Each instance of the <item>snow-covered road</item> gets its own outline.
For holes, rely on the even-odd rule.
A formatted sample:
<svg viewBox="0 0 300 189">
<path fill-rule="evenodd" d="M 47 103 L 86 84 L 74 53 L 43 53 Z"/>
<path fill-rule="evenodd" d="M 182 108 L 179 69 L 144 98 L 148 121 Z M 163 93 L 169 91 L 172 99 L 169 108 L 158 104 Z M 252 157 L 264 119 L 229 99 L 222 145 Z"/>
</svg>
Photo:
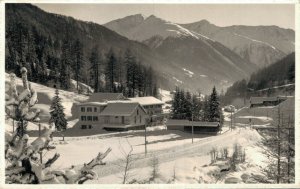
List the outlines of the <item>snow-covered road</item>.
<svg viewBox="0 0 300 189">
<path fill-rule="evenodd" d="M 132 169 L 141 168 L 149 166 L 150 160 L 155 156 L 161 164 L 162 163 L 172 161 L 181 157 L 185 157 L 195 155 L 199 156 L 203 155 L 204 156 L 208 154 L 210 150 L 214 147 L 220 148 L 225 147 L 232 147 L 235 143 L 239 143 L 241 145 L 247 145 L 248 140 L 239 140 L 244 137 L 240 136 L 241 132 L 237 129 L 214 137 L 210 137 L 200 141 L 193 143 L 178 146 L 156 151 L 153 151 L 145 156 L 144 153 L 136 154 L 133 155 L 133 159 Z M 104 166 L 99 166 L 95 168 L 95 170 L 100 178 L 113 174 L 122 173 L 123 169 L 119 167 L 123 165 L 121 160 L 117 160 L 115 161 L 109 162 Z"/>
</svg>

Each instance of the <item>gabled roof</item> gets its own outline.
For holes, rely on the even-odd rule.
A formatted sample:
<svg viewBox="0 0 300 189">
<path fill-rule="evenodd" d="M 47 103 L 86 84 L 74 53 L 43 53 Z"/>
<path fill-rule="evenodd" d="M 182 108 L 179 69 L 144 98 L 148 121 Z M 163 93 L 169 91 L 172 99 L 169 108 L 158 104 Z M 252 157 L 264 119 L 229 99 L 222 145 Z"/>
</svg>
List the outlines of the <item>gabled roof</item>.
<svg viewBox="0 0 300 189">
<path fill-rule="evenodd" d="M 195 121 L 183 120 L 173 119 L 169 119 L 166 123 L 167 126 L 187 126 L 204 127 L 217 127 L 221 124 L 218 122 L 209 122 Z"/>
<path fill-rule="evenodd" d="M 123 97 L 122 93 L 94 93 L 90 96 L 89 101 L 92 102 L 103 102 L 115 100 L 119 100 L 124 99 L 124 95 Z"/>
<path fill-rule="evenodd" d="M 106 108 L 100 113 L 100 115 L 105 116 L 111 116 L 109 115 L 116 116 L 128 116 L 132 115 L 136 108 L 140 106 L 142 110 L 146 113 L 144 109 L 143 109 L 139 103 L 129 102 L 128 103 L 122 102 L 115 102 L 113 103 L 108 103 Z"/>
<path fill-rule="evenodd" d="M 141 97 L 129 98 L 129 100 L 133 102 L 137 102 L 139 103 L 143 106 L 150 105 L 162 105 L 165 103 L 160 100 L 152 96 L 147 96 L 145 97 Z"/>
</svg>

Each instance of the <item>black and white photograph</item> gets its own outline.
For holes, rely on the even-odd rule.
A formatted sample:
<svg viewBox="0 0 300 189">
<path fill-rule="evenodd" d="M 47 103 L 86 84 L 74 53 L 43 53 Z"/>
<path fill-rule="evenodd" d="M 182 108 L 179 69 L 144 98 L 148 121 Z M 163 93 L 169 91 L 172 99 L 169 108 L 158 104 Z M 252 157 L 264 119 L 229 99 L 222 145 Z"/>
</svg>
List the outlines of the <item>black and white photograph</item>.
<svg viewBox="0 0 300 189">
<path fill-rule="evenodd" d="M 2 128 L 3 138 L 1 144 L 3 163 L 0 167 L 3 172 L 3 187 L 22 186 L 26 184 L 92 184 L 96 187 L 106 186 L 125 187 L 169 187 L 197 188 L 217 185 L 238 187 L 279 187 L 282 183 L 286 187 L 300 187 L 299 174 L 299 161 L 296 157 L 299 129 L 297 125 L 297 114 L 296 69 L 295 62 L 297 58 L 296 47 L 297 10 L 298 3 L 233 4 L 169 3 L 115 3 L 96 1 L 92 3 L 78 2 L 8 2 L 3 2 L 3 66 L 1 74 L 3 79 L 3 113 Z"/>
</svg>

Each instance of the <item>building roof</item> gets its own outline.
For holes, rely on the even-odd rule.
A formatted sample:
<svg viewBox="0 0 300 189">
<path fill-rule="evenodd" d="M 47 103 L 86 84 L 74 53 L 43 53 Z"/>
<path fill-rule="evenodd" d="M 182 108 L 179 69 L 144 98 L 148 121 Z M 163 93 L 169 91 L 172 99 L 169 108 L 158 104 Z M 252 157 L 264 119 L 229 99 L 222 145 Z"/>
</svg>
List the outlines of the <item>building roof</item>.
<svg viewBox="0 0 300 189">
<path fill-rule="evenodd" d="M 108 104 L 104 102 L 82 102 L 84 103 L 79 103 L 78 106 L 86 106 L 90 105 L 99 106 L 104 106 Z"/>
<path fill-rule="evenodd" d="M 219 122 L 207 122 L 195 121 L 183 120 L 173 119 L 169 119 L 168 121 L 167 119 L 166 125 L 169 126 L 187 126 L 204 127 L 217 127 L 219 126 Z"/>
<path fill-rule="evenodd" d="M 115 100 L 119 100 L 124 99 L 124 95 L 123 97 L 122 93 L 94 93 L 90 96 L 89 101 L 92 102 L 103 102 Z"/>
<path fill-rule="evenodd" d="M 132 114 L 140 104 L 138 103 L 131 102 L 127 103 L 123 102 L 115 102 L 113 103 L 108 103 L 106 108 L 100 113 L 100 115 L 105 116 L 111 116 L 109 115 L 116 116 L 128 116 L 132 115 Z M 141 107 L 142 110 L 146 113 L 144 109 Z"/>
<path fill-rule="evenodd" d="M 150 105 L 162 105 L 165 103 L 160 100 L 152 96 L 147 96 L 145 97 L 141 97 L 129 98 L 129 100 L 133 102 L 137 102 L 139 103 L 143 106 Z"/>
<path fill-rule="evenodd" d="M 278 100 L 278 97 L 251 97 L 250 99 L 250 103 L 253 104 L 262 104 L 262 103 L 267 101 L 270 102 L 274 102 Z"/>
</svg>

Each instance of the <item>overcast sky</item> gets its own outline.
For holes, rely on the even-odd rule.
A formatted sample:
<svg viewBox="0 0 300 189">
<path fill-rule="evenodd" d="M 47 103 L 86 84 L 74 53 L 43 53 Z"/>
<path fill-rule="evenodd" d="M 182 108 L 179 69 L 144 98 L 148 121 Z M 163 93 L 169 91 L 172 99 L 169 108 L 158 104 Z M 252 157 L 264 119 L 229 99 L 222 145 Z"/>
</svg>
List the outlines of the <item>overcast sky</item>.
<svg viewBox="0 0 300 189">
<path fill-rule="evenodd" d="M 295 29 L 295 14 L 294 5 L 290 4 L 237 4 L 235 5 L 205 4 L 190 5 L 168 4 L 103 4 L 34 4 L 46 11 L 49 12 L 71 16 L 78 19 L 86 21 L 91 21 L 96 23 L 103 24 L 116 19 L 135 14 L 141 14 L 148 16 L 153 14 L 156 16 L 175 23 L 189 23 L 205 19 L 214 24 L 219 26 L 242 25 L 276 25 L 280 27 Z"/>
</svg>

